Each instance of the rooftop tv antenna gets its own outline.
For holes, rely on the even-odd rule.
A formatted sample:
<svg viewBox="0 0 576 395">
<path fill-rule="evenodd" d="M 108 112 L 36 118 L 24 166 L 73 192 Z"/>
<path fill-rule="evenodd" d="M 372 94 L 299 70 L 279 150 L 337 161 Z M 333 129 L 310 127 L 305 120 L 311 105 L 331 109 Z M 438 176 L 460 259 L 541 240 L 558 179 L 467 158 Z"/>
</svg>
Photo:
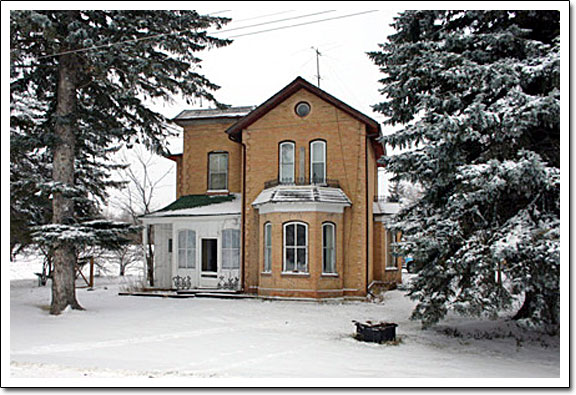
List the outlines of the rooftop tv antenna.
<svg viewBox="0 0 576 395">
<path fill-rule="evenodd" d="M 317 87 L 320 88 L 320 81 L 321 79 L 320 74 L 319 61 L 319 57 L 322 56 L 318 48 L 312 47 L 311 48 L 315 51 L 316 55 L 316 59 L 317 73 L 316 75 L 317 79 Z"/>
</svg>

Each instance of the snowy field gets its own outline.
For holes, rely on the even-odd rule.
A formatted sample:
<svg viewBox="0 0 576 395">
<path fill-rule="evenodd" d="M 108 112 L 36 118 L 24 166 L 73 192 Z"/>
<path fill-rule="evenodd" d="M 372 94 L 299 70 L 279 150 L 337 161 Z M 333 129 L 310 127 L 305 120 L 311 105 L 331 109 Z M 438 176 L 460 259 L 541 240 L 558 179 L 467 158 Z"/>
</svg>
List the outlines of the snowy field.
<svg viewBox="0 0 576 395">
<path fill-rule="evenodd" d="M 204 378 L 378 378 L 377 385 L 420 385 L 418 380 L 393 381 L 392 378 L 476 378 L 480 380 L 454 381 L 455 385 L 486 385 L 485 378 L 522 378 L 511 382 L 499 381 L 497 385 L 545 385 L 546 380 L 530 380 L 525 378 L 558 378 L 560 374 L 560 350 L 558 338 L 519 329 L 507 321 L 471 321 L 453 316 L 434 329 L 422 331 L 419 323 L 408 320 L 413 304 L 400 290 L 387 292 L 380 302 L 329 302 L 265 301 L 256 299 L 228 300 L 200 298 L 182 299 L 118 296 L 118 291 L 126 289 L 138 282 L 138 276 L 96 278 L 95 289 L 78 289 L 78 299 L 87 311 L 67 311 L 59 317 L 49 316 L 50 286 L 39 287 L 33 273 L 40 270 L 39 262 L 21 259 L 10 264 L 12 279 L 10 285 L 10 378 L 44 378 L 38 382 L 26 380 L 19 385 L 47 385 L 46 378 L 74 378 L 76 385 L 103 385 L 102 378 L 121 378 L 126 385 L 180 385 L 180 380 Z M 355 330 L 352 320 L 390 321 L 398 323 L 399 344 L 385 345 L 362 343 L 352 338 Z M 362 385 L 372 385 L 373 381 L 365 380 Z M 289 385 L 300 385 L 298 380 Z"/>
</svg>

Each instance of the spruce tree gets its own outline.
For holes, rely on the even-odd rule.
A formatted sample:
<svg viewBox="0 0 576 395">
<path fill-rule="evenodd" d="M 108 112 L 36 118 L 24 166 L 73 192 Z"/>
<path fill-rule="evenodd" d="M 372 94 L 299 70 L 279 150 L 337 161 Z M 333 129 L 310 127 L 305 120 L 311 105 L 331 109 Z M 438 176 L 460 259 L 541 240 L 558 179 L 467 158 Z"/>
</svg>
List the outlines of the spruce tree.
<svg viewBox="0 0 576 395">
<path fill-rule="evenodd" d="M 555 11 L 407 11 L 396 16 L 393 26 L 396 31 L 379 50 L 368 54 L 384 75 L 380 82 L 384 100 L 373 108 L 388 117 L 387 124 L 398 126 L 396 132 L 382 139 L 387 144 L 402 149 L 402 153 L 384 158 L 388 170 L 395 174 L 394 179 L 416 182 L 424 187 L 424 193 L 418 203 L 405 209 L 396 219 L 394 225 L 403 235 L 401 253 L 414 256 L 419 274 L 411 284 L 409 295 L 418 302 L 412 316 L 428 326 L 442 319 L 448 311 L 477 316 L 497 316 L 506 309 L 521 306 L 515 317 L 531 324 L 557 324 L 559 319 L 560 162 L 559 13 Z"/>
<path fill-rule="evenodd" d="M 10 20 L 11 58 L 11 97 L 15 107 L 26 107 L 26 97 L 33 97 L 44 110 L 35 122 L 22 122 L 22 113 L 12 112 L 11 123 L 19 132 L 12 135 L 30 152 L 44 152 L 50 159 L 50 179 L 38 180 L 38 188 L 48 193 L 52 204 L 51 210 L 52 220 L 44 229 L 37 229 L 39 238 L 50 242 L 54 252 L 51 313 L 58 314 L 68 306 L 81 310 L 75 294 L 74 280 L 76 261 L 75 246 L 86 242 L 90 237 L 88 221 L 93 219 L 96 202 L 106 199 L 106 187 L 115 186 L 111 176 L 117 165 L 110 162 L 110 155 L 122 144 L 141 142 L 154 151 L 161 154 L 166 137 L 172 134 L 165 126 L 165 118 L 144 105 L 147 100 L 171 100 L 178 95 L 191 99 L 200 97 L 216 103 L 212 91 L 219 88 L 198 72 L 200 62 L 197 53 L 208 48 L 228 45 L 229 41 L 211 37 L 206 30 L 221 27 L 228 19 L 200 15 L 194 11 L 129 11 L 12 11 Z M 93 229 L 92 237 L 104 234 L 102 229 Z"/>
</svg>

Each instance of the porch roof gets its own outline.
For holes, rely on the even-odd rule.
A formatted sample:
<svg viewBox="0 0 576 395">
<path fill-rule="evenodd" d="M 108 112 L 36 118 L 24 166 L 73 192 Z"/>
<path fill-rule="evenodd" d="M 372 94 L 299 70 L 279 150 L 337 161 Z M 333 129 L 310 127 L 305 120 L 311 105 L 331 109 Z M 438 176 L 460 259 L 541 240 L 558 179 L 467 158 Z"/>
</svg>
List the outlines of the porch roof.
<svg viewBox="0 0 576 395">
<path fill-rule="evenodd" d="M 400 203 L 395 202 L 377 201 L 373 203 L 373 215 L 392 215 L 396 214 L 400 211 L 401 207 Z"/>
<path fill-rule="evenodd" d="M 186 216 L 207 216 L 220 215 L 241 214 L 241 200 L 238 194 L 229 194 L 227 195 L 187 195 L 181 197 L 167 206 L 155 212 L 142 217 L 143 218 L 173 217 Z"/>
<path fill-rule="evenodd" d="M 344 192 L 339 188 L 329 187 L 325 187 L 314 185 L 307 185 L 303 186 L 297 185 L 279 185 L 274 187 L 263 190 L 256 198 L 252 205 L 256 207 L 269 203 L 304 203 L 308 202 L 321 203 L 327 203 L 345 206 L 350 206 L 351 202 Z"/>
</svg>

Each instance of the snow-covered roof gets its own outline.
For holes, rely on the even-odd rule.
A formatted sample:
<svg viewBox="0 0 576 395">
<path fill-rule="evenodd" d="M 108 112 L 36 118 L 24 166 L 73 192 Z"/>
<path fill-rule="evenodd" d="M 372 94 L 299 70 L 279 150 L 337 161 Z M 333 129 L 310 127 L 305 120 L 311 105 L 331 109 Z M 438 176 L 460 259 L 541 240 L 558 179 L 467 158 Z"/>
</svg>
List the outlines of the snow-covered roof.
<svg viewBox="0 0 576 395">
<path fill-rule="evenodd" d="M 243 106 L 241 107 L 232 107 L 224 109 L 206 109 L 184 110 L 174 118 L 174 121 L 195 120 L 202 119 L 225 118 L 238 118 L 243 117 L 253 110 L 255 108 L 252 106 Z"/>
<path fill-rule="evenodd" d="M 163 209 L 150 214 L 143 217 L 144 219 L 149 218 L 170 217 L 203 216 L 228 215 L 237 215 L 241 213 L 241 199 L 239 194 L 232 194 L 228 195 L 216 195 L 212 196 L 204 195 L 190 195 L 182 197 Z"/>
<path fill-rule="evenodd" d="M 282 203 L 289 202 L 293 203 L 308 202 L 326 203 L 337 204 L 345 206 L 350 206 L 351 202 L 344 192 L 339 188 L 329 187 L 325 187 L 314 185 L 296 186 L 298 185 L 280 185 L 263 190 L 251 204 L 256 207 L 268 203 Z"/>
<path fill-rule="evenodd" d="M 396 202 L 377 201 L 373 203 L 373 215 L 392 215 L 396 214 L 400 211 L 401 207 L 400 203 Z"/>
</svg>

